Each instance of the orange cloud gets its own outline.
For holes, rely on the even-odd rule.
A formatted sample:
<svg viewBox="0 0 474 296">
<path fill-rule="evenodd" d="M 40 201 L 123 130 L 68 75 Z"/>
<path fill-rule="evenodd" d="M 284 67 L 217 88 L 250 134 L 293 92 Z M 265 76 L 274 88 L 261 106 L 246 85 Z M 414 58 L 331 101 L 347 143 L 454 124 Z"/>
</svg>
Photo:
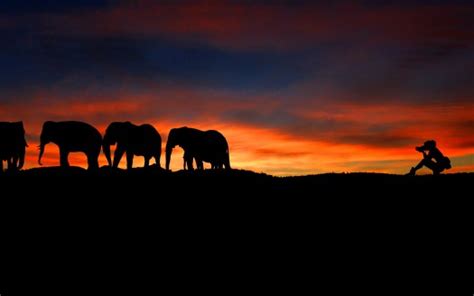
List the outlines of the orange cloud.
<svg viewBox="0 0 474 296">
<path fill-rule="evenodd" d="M 205 121 L 199 120 L 199 122 L 188 122 L 184 123 L 159 121 L 152 123 L 161 133 L 163 140 L 163 152 L 169 128 L 187 125 L 205 130 L 210 129 L 220 130 L 227 138 L 230 144 L 231 158 L 231 163 L 234 168 L 246 169 L 278 175 L 296 175 L 332 172 L 371 171 L 380 172 L 403 173 L 418 161 L 420 156 L 412 147 L 402 148 L 380 148 L 340 143 L 336 144 L 322 141 L 303 140 L 281 132 L 253 126 L 239 125 L 222 122 Z M 43 160 L 44 165 L 59 165 L 59 152 L 55 144 L 49 144 Z M 26 167 L 36 167 L 38 152 L 36 148 L 37 143 L 30 143 L 27 154 Z M 172 170 L 178 170 L 182 168 L 182 150 L 178 147 L 174 149 L 171 165 Z M 457 163 L 453 162 L 454 167 L 453 171 L 472 170 L 474 166 L 474 157 Z M 86 157 L 80 153 L 71 153 L 70 158 L 71 165 L 86 166 Z M 468 151 L 459 151 L 455 149 L 447 149 L 443 149 L 449 156 L 461 154 Z M 143 166 L 143 157 L 135 157 L 134 166 Z M 100 159 L 100 165 L 106 165 L 106 159 L 101 154 Z M 125 168 L 125 160 L 122 160 L 120 167 Z M 164 152 L 161 164 L 164 165 Z M 474 149 L 472 148 L 467 150 L 473 153 Z"/>
<path fill-rule="evenodd" d="M 232 93 L 192 89 L 158 89 L 138 95 L 123 91 L 106 98 L 77 93 L 66 98 L 56 95 L 47 98 L 42 94 L 32 94 L 28 104 L 11 102 L 2 106 L 0 114 L 4 120 L 24 120 L 30 146 L 27 150 L 26 168 L 37 167 L 39 133 L 43 122 L 47 120 L 80 120 L 91 123 L 103 134 L 108 124 L 113 121 L 130 120 L 137 124 L 152 123 L 162 136 L 164 148 L 169 130 L 174 127 L 189 126 L 204 130 L 213 129 L 221 131 L 229 140 L 232 167 L 280 175 L 294 175 L 330 172 L 369 171 L 396 173 L 404 173 L 420 159 L 420 154 L 413 149 L 427 139 L 436 139 L 442 151 L 453 159 L 453 171 L 472 170 L 474 163 L 474 144 L 472 119 L 474 114 L 474 104 L 434 104 L 428 105 L 387 103 L 382 106 L 378 104 L 350 104 L 338 102 L 314 105 L 309 104 L 304 108 L 283 106 L 263 95 L 237 100 Z M 262 118 L 255 122 L 247 121 L 243 118 L 228 118 L 225 113 L 239 109 L 257 112 Z M 44 165 L 59 165 L 59 152 L 54 144 L 48 144 L 44 158 Z M 266 121 L 265 115 L 282 109 L 292 116 L 282 122 Z M 182 168 L 182 151 L 179 147 L 174 150 L 171 168 L 177 170 Z M 70 153 L 70 165 L 86 166 L 86 157 L 80 153 Z M 143 158 L 135 157 L 135 166 L 143 166 Z M 101 154 L 100 165 L 106 165 L 106 159 Z M 121 167 L 125 167 L 125 160 L 122 160 Z M 164 165 L 164 153 L 160 162 Z"/>
<path fill-rule="evenodd" d="M 341 130 L 345 135 L 360 135 L 363 131 L 363 126 L 379 126 L 386 127 L 387 133 L 382 128 L 379 132 L 375 131 L 369 132 L 373 136 L 377 135 L 403 138 L 403 137 L 422 140 L 432 138 L 444 143 L 448 147 L 461 151 L 469 151 L 472 147 L 474 128 L 473 120 L 474 112 L 474 104 L 452 102 L 454 103 L 408 104 L 387 103 L 383 104 L 374 103 L 358 104 L 338 103 L 327 106 L 296 111 L 297 116 L 311 120 L 326 119 L 337 121 L 346 121 L 351 123 L 351 127 Z M 336 140 L 338 135 L 333 135 Z M 378 139 L 374 138 L 374 144 Z"/>
</svg>

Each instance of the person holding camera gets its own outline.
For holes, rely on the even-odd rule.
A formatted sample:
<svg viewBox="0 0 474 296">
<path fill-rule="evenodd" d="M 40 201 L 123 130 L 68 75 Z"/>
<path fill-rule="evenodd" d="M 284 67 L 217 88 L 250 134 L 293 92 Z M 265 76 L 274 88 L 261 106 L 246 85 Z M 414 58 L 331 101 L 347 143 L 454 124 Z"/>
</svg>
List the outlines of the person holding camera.
<svg viewBox="0 0 474 296">
<path fill-rule="evenodd" d="M 451 163 L 449 158 L 444 156 L 441 152 L 436 146 L 436 141 L 432 140 L 427 141 L 421 146 L 414 148 L 419 152 L 423 153 L 423 158 L 417 166 L 411 168 L 410 172 L 406 175 L 415 175 L 417 170 L 421 169 L 424 166 L 432 170 L 434 175 L 438 175 L 439 174 L 446 169 L 451 169 Z"/>
</svg>

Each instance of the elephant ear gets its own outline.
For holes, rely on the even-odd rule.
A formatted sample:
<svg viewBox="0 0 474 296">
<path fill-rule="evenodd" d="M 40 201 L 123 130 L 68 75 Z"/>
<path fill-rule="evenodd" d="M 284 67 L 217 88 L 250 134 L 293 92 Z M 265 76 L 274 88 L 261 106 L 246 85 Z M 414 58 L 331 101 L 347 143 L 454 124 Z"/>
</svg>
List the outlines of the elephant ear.
<svg viewBox="0 0 474 296">
<path fill-rule="evenodd" d="M 106 130 L 105 137 L 103 138 L 107 138 L 108 144 L 113 145 L 115 145 L 120 142 L 126 142 L 127 140 L 127 132 L 132 126 L 133 128 L 133 124 L 128 121 L 124 122 L 114 122 L 110 124 Z"/>
</svg>

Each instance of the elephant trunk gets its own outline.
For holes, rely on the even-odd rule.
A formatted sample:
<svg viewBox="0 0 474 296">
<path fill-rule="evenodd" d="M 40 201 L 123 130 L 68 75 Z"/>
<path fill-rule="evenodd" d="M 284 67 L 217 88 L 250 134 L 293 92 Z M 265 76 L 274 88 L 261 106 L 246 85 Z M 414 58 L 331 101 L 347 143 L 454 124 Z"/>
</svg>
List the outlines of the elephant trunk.
<svg viewBox="0 0 474 296">
<path fill-rule="evenodd" d="M 39 147 L 40 151 L 38 161 L 38 163 L 41 167 L 42 165 L 41 160 L 44 153 L 45 147 L 45 146 L 42 142 Z"/>
<path fill-rule="evenodd" d="M 22 169 L 23 165 L 24 165 L 25 153 L 26 148 L 24 146 L 20 152 L 19 156 L 19 160 L 18 169 Z"/>
<path fill-rule="evenodd" d="M 172 149 L 171 145 L 167 145 L 166 150 L 166 170 L 169 170 L 170 163 L 172 150 L 173 148 Z"/>
<path fill-rule="evenodd" d="M 112 163 L 110 149 L 110 143 L 104 140 L 103 145 L 103 151 L 108 163 L 110 167 L 112 167 Z"/>
</svg>

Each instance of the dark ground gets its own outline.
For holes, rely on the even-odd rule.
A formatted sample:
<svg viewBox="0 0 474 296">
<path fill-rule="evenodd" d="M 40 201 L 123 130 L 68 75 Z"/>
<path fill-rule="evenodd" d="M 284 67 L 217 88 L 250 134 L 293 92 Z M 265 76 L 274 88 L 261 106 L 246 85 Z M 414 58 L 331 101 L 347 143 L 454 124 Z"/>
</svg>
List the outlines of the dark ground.
<svg viewBox="0 0 474 296">
<path fill-rule="evenodd" d="M 58 167 L 36 168 L 22 171 L 17 173 L 0 175 L 0 183 L 7 185 L 20 184 L 22 189 L 28 189 L 31 193 L 38 192 L 47 194 L 66 196 L 90 192 L 83 197 L 88 198 L 93 196 L 92 192 L 100 192 L 102 197 L 108 197 L 113 193 L 117 197 L 121 195 L 128 195 L 140 198 L 140 194 L 161 199 L 168 199 L 172 196 L 193 197 L 201 199 L 205 197 L 234 197 L 235 193 L 245 194 L 241 198 L 257 198 L 251 194 L 255 192 L 262 194 L 261 198 L 275 197 L 281 193 L 292 194 L 291 198 L 307 196 L 320 197 L 318 193 L 334 193 L 345 192 L 351 195 L 372 195 L 377 198 L 398 193 L 400 198 L 408 197 L 414 193 L 425 192 L 418 198 L 422 198 L 427 194 L 445 194 L 460 195 L 467 194 L 471 184 L 474 184 L 474 173 L 447 174 L 438 176 L 427 175 L 419 176 L 408 176 L 372 173 L 345 173 L 339 174 L 333 173 L 292 177 L 275 177 L 261 173 L 241 170 L 221 171 L 217 170 L 168 172 L 153 166 L 147 169 L 137 167 L 130 171 L 103 167 L 96 172 L 91 172 L 78 167 L 63 169 Z M 68 185 L 65 191 L 60 185 Z"/>
<path fill-rule="evenodd" d="M 0 217 L 1 229 L 0 286 L 2 295 L 68 295 L 111 294 L 148 295 L 173 291 L 177 294 L 218 293 L 261 294 L 265 293 L 339 295 L 349 294 L 362 295 L 471 295 L 472 265 L 470 260 L 472 233 L 472 190 L 474 174 L 461 174 L 413 177 L 378 174 L 331 174 L 281 178 L 245 171 L 166 172 L 155 168 L 126 171 L 101 168 L 99 172 L 91 173 L 79 168 L 42 168 L 23 171 L 15 175 L 0 176 Z"/>
</svg>

